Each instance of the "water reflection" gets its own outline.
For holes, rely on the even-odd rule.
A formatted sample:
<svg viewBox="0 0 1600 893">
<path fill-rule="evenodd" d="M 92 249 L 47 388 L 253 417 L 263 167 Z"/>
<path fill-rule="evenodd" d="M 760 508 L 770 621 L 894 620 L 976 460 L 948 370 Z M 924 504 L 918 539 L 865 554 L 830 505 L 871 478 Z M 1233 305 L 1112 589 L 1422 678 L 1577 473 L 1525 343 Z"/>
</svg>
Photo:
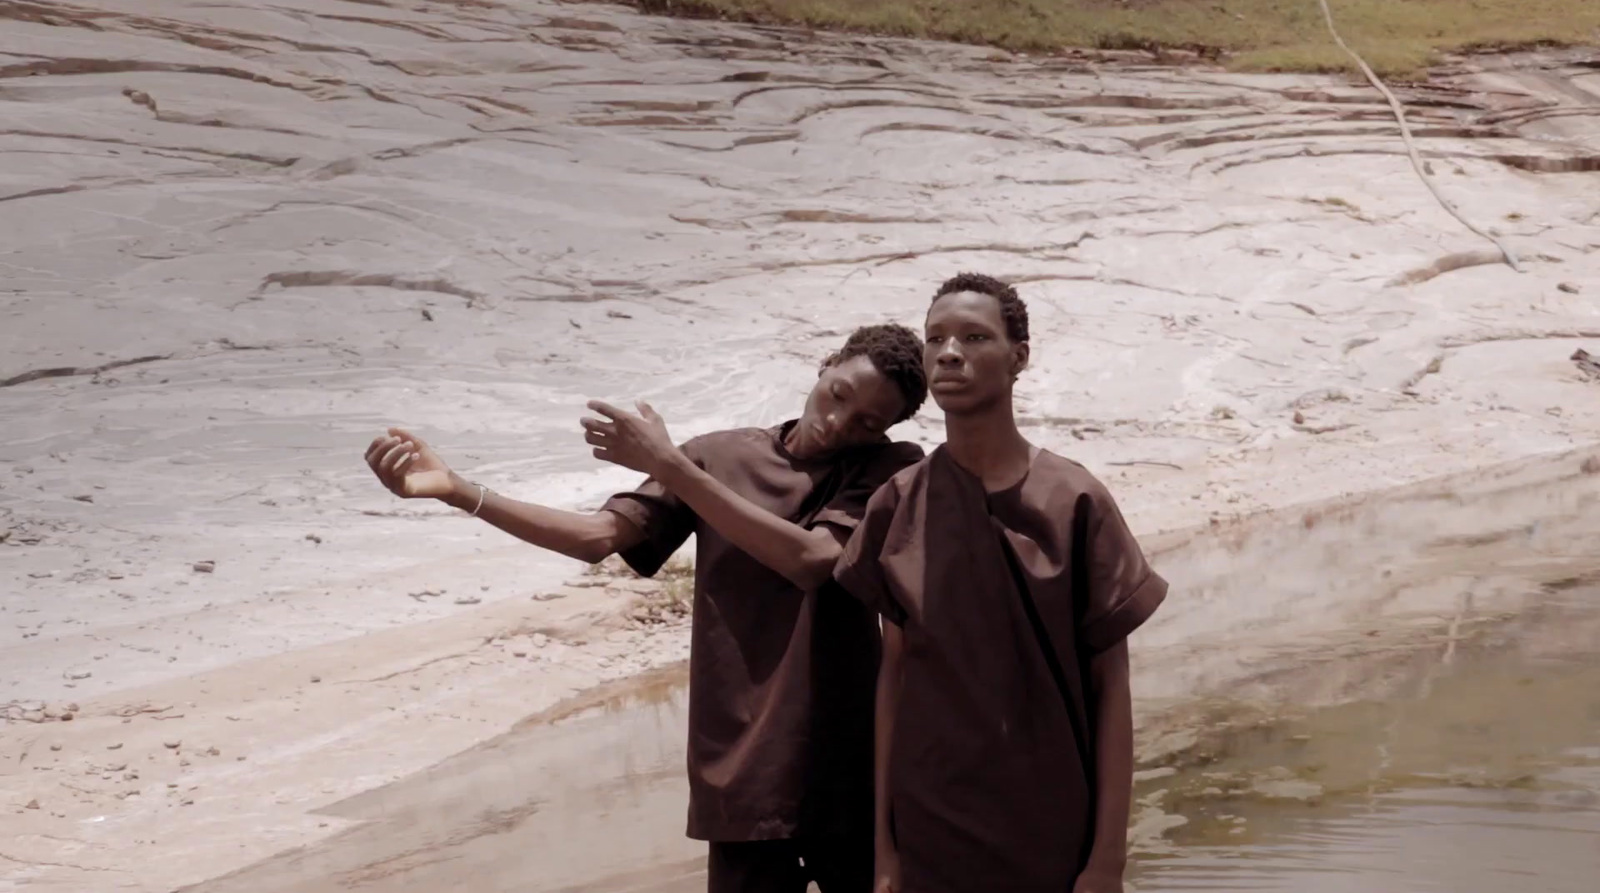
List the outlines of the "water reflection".
<svg viewBox="0 0 1600 893">
<path fill-rule="evenodd" d="M 1147 783 L 1140 791 L 1144 807 L 1182 823 L 1158 842 L 1147 842 L 1132 874 L 1138 892 L 1264 890 L 1304 893 L 1343 891 L 1406 891 L 1591 893 L 1600 887 L 1600 648 L 1600 589 L 1551 589 L 1541 607 L 1453 656 L 1451 662 L 1408 682 L 1412 695 L 1324 710 L 1255 734 L 1253 741 L 1211 764 Z"/>
</svg>

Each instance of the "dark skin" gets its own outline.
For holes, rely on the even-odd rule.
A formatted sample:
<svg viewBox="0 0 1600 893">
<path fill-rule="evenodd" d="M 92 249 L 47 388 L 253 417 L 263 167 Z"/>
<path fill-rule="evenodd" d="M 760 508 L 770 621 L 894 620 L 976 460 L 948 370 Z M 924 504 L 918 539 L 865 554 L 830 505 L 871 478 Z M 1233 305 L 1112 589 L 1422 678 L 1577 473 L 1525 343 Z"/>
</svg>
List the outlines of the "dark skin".
<svg viewBox="0 0 1600 893">
<path fill-rule="evenodd" d="M 1011 487 L 1025 477 L 1038 450 L 1023 437 L 1016 424 L 1013 406 L 1013 384 L 1029 362 L 1029 344 L 1009 339 L 998 300 L 983 293 L 959 292 L 940 297 L 930 308 L 925 325 L 924 364 L 931 394 L 945 414 L 948 453 L 992 493 Z M 1074 884 L 1073 893 L 1121 893 L 1127 860 L 1126 839 L 1132 793 L 1133 734 L 1127 643 L 1122 643 L 1091 659 L 1089 683 L 1095 702 L 1096 790 L 1095 836 L 1087 865 Z M 903 635 L 899 628 L 886 622 L 877 703 L 877 893 L 901 890 L 899 864 L 890 833 L 886 803 L 889 750 L 903 669 Z"/>
<path fill-rule="evenodd" d="M 673 442 L 661 417 L 643 403 L 634 414 L 595 400 L 588 405 L 604 419 L 584 418 L 582 424 L 598 458 L 653 476 L 734 544 L 807 592 L 827 581 L 840 554 L 842 532 L 819 528 L 808 530 L 769 513 L 747 501 L 689 461 Z M 803 413 L 785 440 L 785 448 L 799 460 L 825 459 L 842 450 L 877 442 L 906 406 L 901 391 L 862 355 L 825 367 L 808 397 Z M 494 526 L 529 543 L 591 564 L 641 543 L 644 533 L 614 511 L 571 512 L 507 498 L 484 490 L 478 516 Z M 392 428 L 369 445 L 365 459 L 384 487 L 402 498 L 433 498 L 469 513 L 479 504 L 480 489 L 453 472 L 424 441 L 404 429 Z"/>
</svg>

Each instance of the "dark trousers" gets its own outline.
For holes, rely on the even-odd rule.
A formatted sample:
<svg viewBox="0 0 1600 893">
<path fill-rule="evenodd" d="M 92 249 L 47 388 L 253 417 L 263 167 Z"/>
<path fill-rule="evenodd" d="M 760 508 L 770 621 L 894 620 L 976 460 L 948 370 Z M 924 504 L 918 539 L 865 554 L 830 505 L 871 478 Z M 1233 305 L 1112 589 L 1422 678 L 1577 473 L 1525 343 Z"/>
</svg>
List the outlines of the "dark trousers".
<svg viewBox="0 0 1600 893">
<path fill-rule="evenodd" d="M 815 882 L 822 893 L 871 893 L 874 868 L 874 849 L 870 832 L 847 836 L 834 836 L 751 842 L 711 843 L 708 861 L 708 893 L 806 893 L 809 883 Z"/>
</svg>

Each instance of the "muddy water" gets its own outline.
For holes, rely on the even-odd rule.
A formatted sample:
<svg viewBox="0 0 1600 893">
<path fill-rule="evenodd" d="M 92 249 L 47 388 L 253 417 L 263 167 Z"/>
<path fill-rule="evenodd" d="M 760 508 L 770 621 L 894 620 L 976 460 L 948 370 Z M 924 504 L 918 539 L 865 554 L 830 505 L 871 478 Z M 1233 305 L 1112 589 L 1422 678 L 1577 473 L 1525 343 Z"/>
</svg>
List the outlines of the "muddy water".
<svg viewBox="0 0 1600 893">
<path fill-rule="evenodd" d="M 1242 734 L 1213 762 L 1141 786 L 1148 827 L 1176 824 L 1160 841 L 1145 840 L 1131 876 L 1140 893 L 1193 890 L 1266 890 L 1311 893 L 1364 890 L 1481 892 L 1512 890 L 1589 893 L 1600 879 L 1600 650 L 1600 587 L 1550 591 L 1545 605 L 1470 644 L 1421 658 L 1407 695 L 1332 708 Z"/>
</svg>

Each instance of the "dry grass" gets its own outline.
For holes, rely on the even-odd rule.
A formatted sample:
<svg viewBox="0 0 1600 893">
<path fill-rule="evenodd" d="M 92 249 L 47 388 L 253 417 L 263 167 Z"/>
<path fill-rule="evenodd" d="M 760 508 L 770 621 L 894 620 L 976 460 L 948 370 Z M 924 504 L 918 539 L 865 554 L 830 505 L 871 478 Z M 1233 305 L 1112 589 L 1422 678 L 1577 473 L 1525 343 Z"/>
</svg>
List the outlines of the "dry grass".
<svg viewBox="0 0 1600 893">
<path fill-rule="evenodd" d="M 776 24 L 786 24 L 975 43 L 1017 51 L 1045 51 L 1069 48 L 1184 50 L 1220 60 L 1237 69 L 1263 71 L 1347 71 L 1352 66 L 1328 36 L 1317 0 L 632 0 L 644 12 Z M 1393 76 L 1415 75 L 1445 52 L 1520 47 L 1600 44 L 1600 0 L 1329 0 L 1342 34 L 1380 73 Z"/>
</svg>

